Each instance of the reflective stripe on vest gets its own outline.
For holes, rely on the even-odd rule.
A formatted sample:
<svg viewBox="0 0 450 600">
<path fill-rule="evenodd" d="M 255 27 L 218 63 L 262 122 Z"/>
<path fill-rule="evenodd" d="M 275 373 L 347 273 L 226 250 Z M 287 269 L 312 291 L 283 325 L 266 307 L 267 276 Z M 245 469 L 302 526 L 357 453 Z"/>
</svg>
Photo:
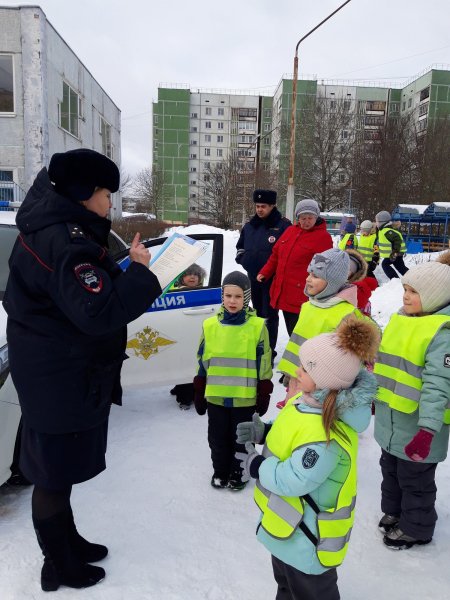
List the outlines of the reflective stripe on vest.
<svg viewBox="0 0 450 600">
<path fill-rule="evenodd" d="M 339 426 L 348 437 L 348 441 L 331 431 L 329 436 L 337 442 L 346 453 L 350 461 L 350 466 L 347 476 L 338 493 L 335 506 L 319 512 L 316 516 L 317 531 L 310 532 L 318 538 L 316 549 L 318 559 L 323 566 L 330 568 L 341 564 L 345 556 L 353 524 L 356 496 L 357 433 L 344 423 L 339 422 Z M 293 397 L 282 410 L 270 429 L 262 454 L 266 457 L 275 456 L 280 462 L 290 458 L 293 452 L 311 444 L 327 441 L 321 415 L 305 413 L 301 413 L 293 402 L 299 395 Z M 262 512 L 261 526 L 271 536 L 277 539 L 288 539 L 297 531 L 303 519 L 306 502 L 304 498 L 280 496 L 269 491 L 257 480 L 254 492 L 255 501 Z"/>
<path fill-rule="evenodd" d="M 392 247 L 392 243 L 387 239 L 385 234 L 390 231 L 393 231 L 399 235 L 401 239 L 401 245 L 400 252 L 405 254 L 406 250 L 406 245 L 404 241 L 403 237 L 400 231 L 399 231 L 389 227 L 385 229 L 381 229 L 378 233 L 378 246 L 381 259 L 382 258 L 389 258 L 393 251 Z"/>
<path fill-rule="evenodd" d="M 378 388 L 377 399 L 388 404 L 392 409 L 409 414 L 415 412 L 418 408 L 421 396 L 422 378 L 426 355 L 429 346 L 435 336 L 442 327 L 450 327 L 450 316 L 444 315 L 431 315 L 413 318 L 408 316 L 393 314 L 383 334 L 377 361 L 374 367 L 374 372 L 377 378 Z M 443 422 L 450 425 L 450 397 L 443 418 Z"/>
<path fill-rule="evenodd" d="M 203 324 L 205 342 L 203 358 L 203 364 L 207 373 L 206 397 L 237 398 L 252 399 L 256 397 L 256 390 L 258 378 L 257 368 L 256 351 L 264 324 L 264 319 L 252 315 L 243 325 L 222 325 L 216 316 L 206 319 Z"/>
<path fill-rule="evenodd" d="M 284 351 L 282 358 L 278 364 L 278 368 L 281 372 L 286 373 L 293 377 L 296 377 L 296 371 L 300 365 L 299 356 L 300 347 L 306 340 L 322 333 L 328 333 L 334 331 L 345 316 L 354 312 L 356 315 L 361 316 L 361 312 L 348 302 L 344 301 L 327 308 L 320 308 L 309 302 L 303 303 L 297 322 Z"/>
<path fill-rule="evenodd" d="M 376 234 L 372 234 L 367 236 L 361 234 L 358 241 L 358 251 L 364 258 L 368 262 L 371 260 L 374 253 L 374 246 L 376 238 Z"/>
</svg>

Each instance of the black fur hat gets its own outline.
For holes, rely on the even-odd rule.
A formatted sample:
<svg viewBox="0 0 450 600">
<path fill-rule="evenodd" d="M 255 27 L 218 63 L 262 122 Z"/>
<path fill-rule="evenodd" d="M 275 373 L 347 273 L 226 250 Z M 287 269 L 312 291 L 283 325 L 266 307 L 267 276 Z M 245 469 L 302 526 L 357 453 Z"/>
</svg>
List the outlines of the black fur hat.
<svg viewBox="0 0 450 600">
<path fill-rule="evenodd" d="M 272 190 L 256 189 L 253 193 L 253 202 L 262 204 L 275 205 L 277 201 L 277 192 Z"/>
<path fill-rule="evenodd" d="M 56 153 L 52 156 L 48 169 L 50 180 L 54 183 L 56 192 L 74 201 L 81 201 L 89 199 L 94 192 L 96 187 L 106 188 L 111 192 L 115 192 L 119 189 L 120 181 L 120 174 L 117 165 L 110 159 L 104 155 L 90 149 L 77 149 L 62 153 Z"/>
</svg>

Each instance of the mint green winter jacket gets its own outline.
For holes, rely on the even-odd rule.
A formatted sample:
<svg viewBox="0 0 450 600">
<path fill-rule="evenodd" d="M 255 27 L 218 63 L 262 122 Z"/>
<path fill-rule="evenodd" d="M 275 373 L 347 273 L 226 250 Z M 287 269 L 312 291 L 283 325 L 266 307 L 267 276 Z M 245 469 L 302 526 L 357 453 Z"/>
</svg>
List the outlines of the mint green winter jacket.
<svg viewBox="0 0 450 600">
<path fill-rule="evenodd" d="M 443 423 L 443 415 L 450 398 L 450 366 L 445 366 L 446 362 L 445 357 L 450 355 L 450 328 L 441 328 L 429 346 L 423 373 L 423 383 L 418 410 L 410 414 L 403 413 L 392 409 L 384 402 L 375 401 L 375 427 L 374 432 L 375 438 L 382 449 L 399 458 L 410 461 L 403 448 L 408 444 L 421 427 L 435 432 L 431 447 L 430 455 L 422 462 L 427 463 L 435 463 L 443 461 L 447 456 L 449 437 L 449 426 Z M 450 315 L 450 304 L 434 314 L 441 315 Z M 411 319 L 420 318 L 411 316 Z"/>
</svg>

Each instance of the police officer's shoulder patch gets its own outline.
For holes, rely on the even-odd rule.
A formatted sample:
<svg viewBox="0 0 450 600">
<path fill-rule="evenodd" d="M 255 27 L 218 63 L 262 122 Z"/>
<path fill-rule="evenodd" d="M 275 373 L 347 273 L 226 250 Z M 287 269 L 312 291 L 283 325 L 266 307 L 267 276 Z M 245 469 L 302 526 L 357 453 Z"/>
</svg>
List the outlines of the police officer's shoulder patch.
<svg viewBox="0 0 450 600">
<path fill-rule="evenodd" d="M 304 453 L 302 460 L 302 464 L 305 469 L 309 469 L 313 467 L 317 462 L 319 458 L 319 457 L 318 453 L 314 450 L 310 448 L 307 448 Z"/>
<path fill-rule="evenodd" d="M 444 367 L 450 368 L 450 354 L 445 354 L 444 359 Z"/>
<path fill-rule="evenodd" d="M 74 267 L 74 272 L 78 282 L 80 283 L 83 288 L 92 293 L 98 293 L 102 290 L 103 286 L 103 280 L 101 274 L 97 268 L 90 263 L 80 263 Z"/>
</svg>

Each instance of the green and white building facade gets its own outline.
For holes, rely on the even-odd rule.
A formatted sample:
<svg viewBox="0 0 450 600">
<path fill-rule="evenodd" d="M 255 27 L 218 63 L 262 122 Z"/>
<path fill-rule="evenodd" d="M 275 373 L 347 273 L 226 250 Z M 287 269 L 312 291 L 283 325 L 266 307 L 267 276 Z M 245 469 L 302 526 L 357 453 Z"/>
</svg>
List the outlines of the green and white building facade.
<svg viewBox="0 0 450 600">
<path fill-rule="evenodd" d="M 211 164 L 225 160 L 232 155 L 238 156 L 240 161 L 244 161 L 248 170 L 259 168 L 276 172 L 279 192 L 286 189 L 289 161 L 290 120 L 292 104 L 292 79 L 282 78 L 273 94 L 259 95 L 227 91 L 204 91 L 178 85 L 161 85 L 158 89 L 158 101 L 153 104 L 153 168 L 161 172 L 163 179 L 163 193 L 164 207 L 158 217 L 172 223 L 187 223 L 198 215 L 203 183 Z M 349 114 L 348 129 L 343 129 L 342 137 L 357 135 L 368 143 L 376 141 L 389 116 L 402 116 L 414 110 L 413 121 L 418 131 L 426 132 L 435 118 L 450 116 L 450 71 L 442 66 L 427 71 L 401 87 L 397 86 L 357 85 L 351 82 L 337 82 L 313 79 L 299 79 L 297 90 L 297 122 L 301 123 L 312 97 L 325 97 L 331 106 L 334 101 L 344 102 Z"/>
</svg>

